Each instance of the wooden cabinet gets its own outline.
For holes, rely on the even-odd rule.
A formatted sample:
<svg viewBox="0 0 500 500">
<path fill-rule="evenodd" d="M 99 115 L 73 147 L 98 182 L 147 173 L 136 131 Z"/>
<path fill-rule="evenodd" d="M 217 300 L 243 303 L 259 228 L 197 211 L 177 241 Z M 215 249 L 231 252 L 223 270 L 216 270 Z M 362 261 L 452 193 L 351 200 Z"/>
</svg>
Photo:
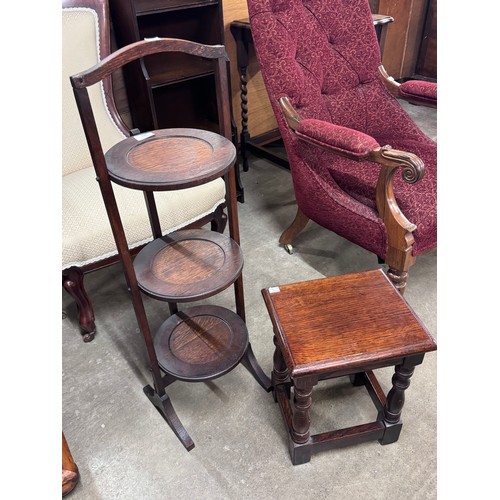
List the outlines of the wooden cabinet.
<svg viewBox="0 0 500 500">
<path fill-rule="evenodd" d="M 417 77 L 424 79 L 437 80 L 437 0 L 429 0 L 422 39 L 415 71 Z"/>
<path fill-rule="evenodd" d="M 173 127 L 188 127 L 219 131 L 215 93 L 215 81 L 213 64 L 200 58 L 193 61 L 191 57 L 188 62 L 184 54 L 159 54 L 154 56 L 147 57 L 125 67 L 123 71 L 124 82 L 133 127 L 143 131 Z M 111 17 L 117 46 L 121 47 L 145 38 L 162 37 L 185 39 L 209 45 L 224 44 L 222 5 L 221 0 L 110 0 Z"/>
<path fill-rule="evenodd" d="M 409 79 L 423 79 L 436 80 L 437 76 L 436 61 L 436 18 L 437 0 L 369 0 L 370 6 L 373 13 L 379 13 L 391 16 L 395 19 L 388 28 L 385 42 L 384 55 L 382 61 L 388 73 L 397 80 L 402 81 Z"/>
</svg>

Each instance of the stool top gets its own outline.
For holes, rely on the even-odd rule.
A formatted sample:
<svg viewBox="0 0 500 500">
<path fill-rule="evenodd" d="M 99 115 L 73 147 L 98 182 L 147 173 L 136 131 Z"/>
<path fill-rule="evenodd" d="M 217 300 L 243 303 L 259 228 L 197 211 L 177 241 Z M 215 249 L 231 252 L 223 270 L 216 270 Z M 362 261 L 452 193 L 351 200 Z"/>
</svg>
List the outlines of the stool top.
<svg viewBox="0 0 500 500">
<path fill-rule="evenodd" d="M 238 244 L 226 235 L 204 229 L 185 229 L 170 233 L 147 244 L 136 257 L 133 263 L 139 286 L 144 293 L 159 300 L 178 302 L 189 302 L 209 297 L 218 293 L 226 288 L 240 276 L 243 266 L 243 255 Z"/>
<path fill-rule="evenodd" d="M 382 270 L 365 272 L 319 279 L 263 289 L 262 293 L 288 368 L 292 376 L 303 376 L 309 374 L 332 373 L 336 371 L 355 369 L 371 365 L 389 365 L 391 360 L 436 350 L 437 346 L 433 338 L 405 300 L 395 288 Z"/>
</svg>

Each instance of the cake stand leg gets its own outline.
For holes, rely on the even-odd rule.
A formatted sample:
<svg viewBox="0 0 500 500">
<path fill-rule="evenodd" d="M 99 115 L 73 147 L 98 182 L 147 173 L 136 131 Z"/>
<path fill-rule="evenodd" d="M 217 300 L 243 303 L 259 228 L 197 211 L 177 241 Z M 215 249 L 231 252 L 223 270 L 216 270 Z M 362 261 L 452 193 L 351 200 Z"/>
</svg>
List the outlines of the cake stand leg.
<svg viewBox="0 0 500 500">
<path fill-rule="evenodd" d="M 187 451 L 191 451 L 194 447 L 194 443 L 179 419 L 173 407 L 167 394 L 162 397 L 159 396 L 150 385 L 146 385 L 143 390 L 149 399 L 163 417 L 174 433 L 183 444 Z"/>
<path fill-rule="evenodd" d="M 266 391 L 266 392 L 270 392 L 272 388 L 271 380 L 269 378 L 263 371 L 256 359 L 252 349 L 250 343 L 249 343 L 241 362 L 254 377 L 257 381 Z"/>
</svg>

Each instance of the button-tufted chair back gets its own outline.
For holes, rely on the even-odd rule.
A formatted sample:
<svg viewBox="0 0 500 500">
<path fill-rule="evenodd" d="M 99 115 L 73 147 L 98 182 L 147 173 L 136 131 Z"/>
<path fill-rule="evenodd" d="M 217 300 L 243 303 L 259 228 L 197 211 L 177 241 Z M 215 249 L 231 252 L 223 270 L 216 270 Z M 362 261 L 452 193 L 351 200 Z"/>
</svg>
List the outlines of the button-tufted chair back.
<svg viewBox="0 0 500 500">
<path fill-rule="evenodd" d="M 339 124 L 366 130 L 366 107 L 358 98 L 359 93 L 372 93 L 377 85 L 377 69 L 380 62 L 378 45 L 367 1 L 326 0 L 250 0 L 248 4 L 253 34 L 264 77 L 272 96 L 287 95 L 295 106 L 304 116 L 327 120 L 333 117 Z"/>
</svg>

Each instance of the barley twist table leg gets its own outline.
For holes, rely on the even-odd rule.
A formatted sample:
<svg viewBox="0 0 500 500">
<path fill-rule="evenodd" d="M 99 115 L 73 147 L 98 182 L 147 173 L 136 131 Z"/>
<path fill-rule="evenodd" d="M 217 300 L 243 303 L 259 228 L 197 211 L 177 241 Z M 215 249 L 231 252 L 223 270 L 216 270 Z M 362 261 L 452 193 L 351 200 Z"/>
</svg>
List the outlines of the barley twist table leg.
<svg viewBox="0 0 500 500">
<path fill-rule="evenodd" d="M 241 107 L 241 121 L 242 129 L 240 135 L 240 151 L 243 162 L 243 171 L 247 172 L 249 168 L 246 148 L 246 144 L 249 139 L 248 124 L 248 113 L 247 80 L 247 70 L 246 66 L 240 66 L 240 73 Z"/>
</svg>

